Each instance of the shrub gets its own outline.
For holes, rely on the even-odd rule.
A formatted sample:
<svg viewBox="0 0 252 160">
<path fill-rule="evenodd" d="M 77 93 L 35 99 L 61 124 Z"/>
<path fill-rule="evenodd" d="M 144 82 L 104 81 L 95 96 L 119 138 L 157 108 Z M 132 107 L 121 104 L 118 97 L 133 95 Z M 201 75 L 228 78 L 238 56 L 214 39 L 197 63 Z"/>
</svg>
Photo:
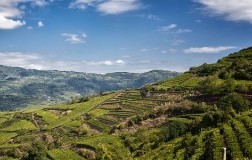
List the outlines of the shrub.
<svg viewBox="0 0 252 160">
<path fill-rule="evenodd" d="M 165 124 L 164 124 L 159 133 L 159 137 L 163 137 L 164 141 L 166 141 L 170 140 L 174 138 L 176 138 L 185 133 L 188 131 L 188 124 L 185 123 L 180 121 L 170 121 Z"/>
<path fill-rule="evenodd" d="M 231 79 L 228 79 L 223 82 L 220 87 L 223 94 L 231 93 L 235 92 L 236 87 L 237 85 L 235 80 L 230 78 Z"/>
<path fill-rule="evenodd" d="M 204 80 L 200 82 L 198 88 L 203 94 L 207 94 L 211 95 L 220 94 L 220 86 L 219 79 L 217 77 L 213 76 L 210 76 L 208 77 Z"/>
<path fill-rule="evenodd" d="M 26 156 L 24 159 L 25 160 L 42 160 L 46 159 L 46 155 L 47 155 L 46 151 L 46 147 L 45 146 L 42 142 L 38 141 L 37 141 L 33 143 L 31 148 L 28 152 L 27 158 Z"/>
<path fill-rule="evenodd" d="M 245 99 L 240 95 L 235 93 L 228 95 L 221 98 L 218 103 L 218 107 L 222 109 L 223 110 L 228 111 L 233 108 L 237 113 L 243 112 L 248 110 L 249 108 L 250 102 Z"/>
</svg>

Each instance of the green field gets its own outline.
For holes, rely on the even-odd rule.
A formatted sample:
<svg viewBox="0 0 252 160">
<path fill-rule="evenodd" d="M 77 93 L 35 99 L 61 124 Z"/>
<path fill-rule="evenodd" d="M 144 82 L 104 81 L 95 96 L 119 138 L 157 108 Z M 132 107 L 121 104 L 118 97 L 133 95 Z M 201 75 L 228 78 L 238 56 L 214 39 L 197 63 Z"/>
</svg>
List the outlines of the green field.
<svg viewBox="0 0 252 160">
<path fill-rule="evenodd" d="M 72 160 L 83 160 L 83 157 L 80 156 L 71 150 L 63 149 L 53 149 L 55 150 L 50 150 L 48 151 L 48 155 L 54 160 L 67 160 L 65 159 Z"/>
<path fill-rule="evenodd" d="M 12 138 L 18 135 L 17 133 L 13 132 L 1 132 L 0 135 L 0 145 L 3 144 Z"/>
<path fill-rule="evenodd" d="M 23 120 L 16 122 L 12 124 L 11 125 L 6 127 L 0 130 L 7 131 L 11 131 L 26 130 L 35 130 L 37 129 L 33 123 L 29 121 Z"/>
</svg>

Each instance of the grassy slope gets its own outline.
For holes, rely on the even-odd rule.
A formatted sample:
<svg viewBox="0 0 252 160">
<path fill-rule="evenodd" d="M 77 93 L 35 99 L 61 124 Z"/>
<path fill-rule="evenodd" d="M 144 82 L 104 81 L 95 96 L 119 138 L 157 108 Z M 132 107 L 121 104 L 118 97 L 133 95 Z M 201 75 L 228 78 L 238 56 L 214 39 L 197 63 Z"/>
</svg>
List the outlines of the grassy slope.
<svg viewBox="0 0 252 160">
<path fill-rule="evenodd" d="M 95 97 L 91 99 L 87 102 L 68 105 L 66 104 L 52 106 L 42 109 L 34 109 L 15 112 L 0 112 L 0 156 L 19 159 L 24 156 L 32 147 L 32 141 L 41 141 L 46 147 L 47 159 L 59 160 L 68 157 L 68 159 L 94 159 L 95 157 L 99 159 L 169 159 L 221 159 L 222 155 L 222 147 L 226 146 L 228 150 L 227 154 L 229 159 L 233 159 L 252 158 L 252 116 L 252 112 L 248 111 L 238 114 L 234 114 L 231 120 L 206 127 L 198 127 L 203 121 L 206 114 L 216 112 L 216 107 L 211 104 L 201 103 L 196 103 L 188 97 L 192 93 L 185 91 L 173 92 L 167 91 L 167 89 L 180 87 L 195 90 L 200 82 L 204 80 L 207 76 L 214 75 L 218 76 L 222 72 L 227 70 L 232 71 L 230 67 L 237 57 L 246 57 L 246 60 L 251 60 L 252 52 L 245 50 L 240 53 L 232 55 L 221 60 L 216 64 L 210 66 L 210 68 L 219 68 L 210 71 L 207 75 L 202 75 L 203 70 L 202 67 L 192 69 L 188 72 L 170 80 L 164 81 L 151 86 L 160 89 L 154 92 L 148 97 L 141 97 L 139 90 L 126 90 Z M 252 84 L 251 80 L 237 80 L 237 84 Z M 205 67 L 209 70 L 209 66 Z"/>
</svg>

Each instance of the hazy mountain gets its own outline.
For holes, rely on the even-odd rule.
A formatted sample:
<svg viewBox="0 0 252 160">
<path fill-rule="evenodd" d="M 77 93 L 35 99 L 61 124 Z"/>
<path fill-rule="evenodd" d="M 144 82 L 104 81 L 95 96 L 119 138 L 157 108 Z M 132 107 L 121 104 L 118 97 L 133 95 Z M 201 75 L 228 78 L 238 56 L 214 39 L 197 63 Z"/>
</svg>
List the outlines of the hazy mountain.
<svg viewBox="0 0 252 160">
<path fill-rule="evenodd" d="M 90 95 L 98 93 L 102 91 L 110 91 L 131 88 L 138 88 L 142 86 L 147 83 L 151 83 L 166 79 L 171 78 L 178 75 L 178 73 L 174 72 L 158 70 L 154 70 L 149 72 L 143 73 L 133 73 L 121 72 L 104 74 L 84 73 L 77 72 L 57 71 L 49 71 L 33 70 L 16 67 L 12 67 L 4 66 L 0 65 L 0 109 L 4 110 L 8 109 L 12 109 L 22 107 L 29 105 L 37 105 L 48 104 L 63 101 L 69 101 L 73 97 L 85 95 Z"/>
</svg>

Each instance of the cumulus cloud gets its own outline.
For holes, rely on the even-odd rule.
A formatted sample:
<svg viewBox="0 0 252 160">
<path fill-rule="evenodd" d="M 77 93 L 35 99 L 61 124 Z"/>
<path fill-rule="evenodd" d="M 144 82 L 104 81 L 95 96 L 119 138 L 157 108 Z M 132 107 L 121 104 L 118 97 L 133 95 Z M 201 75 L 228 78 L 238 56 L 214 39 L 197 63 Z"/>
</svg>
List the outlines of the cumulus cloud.
<svg viewBox="0 0 252 160">
<path fill-rule="evenodd" d="M 61 35 L 67 39 L 64 40 L 73 44 L 84 43 L 86 42 L 87 36 L 85 33 L 78 35 L 79 34 L 68 33 L 64 33 Z"/>
<path fill-rule="evenodd" d="M 122 60 L 118 60 L 117 59 L 116 64 L 125 64 L 126 62 Z"/>
<path fill-rule="evenodd" d="M 44 23 L 41 21 L 38 22 L 38 27 L 40 28 L 44 27 Z"/>
<path fill-rule="evenodd" d="M 0 13 L 0 29 L 4 30 L 13 29 L 20 27 L 26 24 L 26 22 L 24 21 L 9 19 L 3 16 L 2 17 Z"/>
<path fill-rule="evenodd" d="M 176 24 L 170 24 L 170 25 L 159 27 L 157 31 L 161 32 L 170 33 L 178 34 L 181 33 L 185 33 L 192 32 L 192 30 L 188 29 L 178 28 L 178 25 Z"/>
<path fill-rule="evenodd" d="M 207 54 L 214 53 L 218 53 L 229 50 L 237 48 L 233 46 L 220 46 L 218 47 L 192 47 L 184 50 L 184 53 L 203 53 Z"/>
<path fill-rule="evenodd" d="M 70 3 L 69 8 L 76 8 L 84 10 L 85 9 L 89 7 L 93 7 L 97 9 L 98 11 L 103 13 L 106 14 L 118 14 L 130 11 L 136 10 L 142 7 L 139 1 L 140 0 L 75 0 L 74 2 Z"/>
<path fill-rule="evenodd" d="M 97 10 L 103 13 L 108 14 L 118 14 L 122 13 L 139 9 L 141 6 L 138 0 L 109 0 L 102 3 L 101 3 L 97 6 Z"/>
<path fill-rule="evenodd" d="M 228 20 L 235 21 L 246 21 L 252 23 L 252 1 L 250 0 L 208 0 L 192 0 L 195 2 L 202 4 L 204 9 L 210 12 L 212 15 L 223 16 Z"/>
<path fill-rule="evenodd" d="M 22 4 L 28 3 L 34 6 L 42 6 L 46 5 L 50 2 L 52 2 L 52 0 L 1 0 L 0 3 L 0 29 L 5 30 L 10 29 L 14 29 L 22 26 L 26 24 L 26 22 L 22 20 L 21 20 L 23 15 L 25 11 L 20 9 L 20 8 L 24 8 L 26 7 L 22 7 L 18 8 L 19 5 Z"/>
</svg>

